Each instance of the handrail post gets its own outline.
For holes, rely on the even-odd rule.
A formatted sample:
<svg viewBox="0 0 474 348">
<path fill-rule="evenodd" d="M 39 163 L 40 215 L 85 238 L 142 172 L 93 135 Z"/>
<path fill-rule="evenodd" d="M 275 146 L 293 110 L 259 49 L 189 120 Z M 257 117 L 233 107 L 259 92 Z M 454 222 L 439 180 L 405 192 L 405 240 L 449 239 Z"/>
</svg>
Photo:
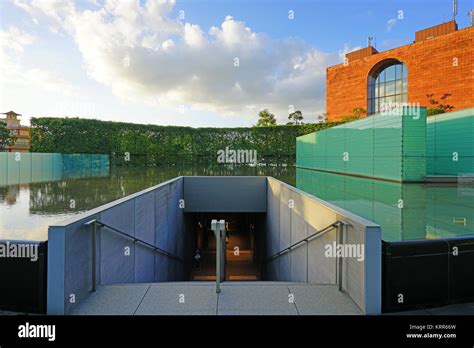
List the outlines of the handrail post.
<svg viewBox="0 0 474 348">
<path fill-rule="evenodd" d="M 343 291 L 343 257 L 338 255 L 340 254 L 338 252 L 337 261 L 337 265 L 338 285 L 338 289 L 339 291 Z M 344 236 L 346 233 L 346 229 L 347 223 L 343 221 L 339 221 L 337 231 L 337 242 L 338 248 L 344 244 Z"/>
<path fill-rule="evenodd" d="M 85 225 L 90 226 L 92 227 L 92 231 L 91 235 L 92 245 L 91 265 L 92 267 L 91 271 L 92 281 L 92 292 L 96 292 L 96 253 L 97 229 L 98 221 L 94 219 L 86 223 Z"/>
<path fill-rule="evenodd" d="M 221 246 L 222 244 L 221 251 L 221 275 L 220 273 L 221 278 L 221 282 L 225 281 L 226 275 L 226 258 L 227 251 L 226 236 L 225 221 L 221 219 Z"/>
<path fill-rule="evenodd" d="M 224 236 L 224 243 L 225 241 L 225 221 L 223 220 L 217 221 L 219 220 L 211 220 L 211 229 L 213 230 L 216 240 L 216 293 L 221 293 L 221 288 L 220 284 L 222 280 L 223 270 L 225 266 L 225 261 L 222 256 L 224 251 L 226 252 L 222 241 Z"/>
<path fill-rule="evenodd" d="M 96 271 L 97 267 L 96 262 L 97 251 L 96 247 L 97 237 L 97 225 L 99 225 L 99 229 L 102 226 L 100 222 L 96 219 L 87 222 L 83 225 L 90 226 L 92 226 L 92 231 L 91 235 L 92 243 L 92 251 L 91 260 L 92 266 L 91 272 L 92 278 L 92 292 L 96 292 L 96 282 L 97 278 L 96 275 Z"/>
<path fill-rule="evenodd" d="M 98 224 L 94 223 L 94 228 L 92 236 L 92 291 L 95 292 L 96 290 L 96 271 L 97 267 L 96 262 L 96 251 L 97 231 L 97 225 Z"/>
</svg>

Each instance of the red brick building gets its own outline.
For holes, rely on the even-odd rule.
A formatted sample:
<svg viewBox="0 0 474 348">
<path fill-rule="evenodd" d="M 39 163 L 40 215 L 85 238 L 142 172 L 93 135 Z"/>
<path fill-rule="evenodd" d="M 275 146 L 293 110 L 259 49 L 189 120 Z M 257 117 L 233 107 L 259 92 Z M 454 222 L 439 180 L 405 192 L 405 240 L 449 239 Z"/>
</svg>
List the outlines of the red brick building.
<svg viewBox="0 0 474 348">
<path fill-rule="evenodd" d="M 363 108 L 369 114 L 375 113 L 379 111 L 383 103 L 418 103 L 422 106 L 430 106 L 428 94 L 433 94 L 432 98 L 439 101 L 444 94 L 452 94 L 446 99 L 447 103 L 454 106 L 453 112 L 474 106 L 474 26 L 458 30 L 455 20 L 416 32 L 414 43 L 383 52 L 379 52 L 371 46 L 347 54 L 344 63 L 327 68 L 326 97 L 327 119 L 332 122 L 346 116 L 352 115 L 355 108 Z"/>
</svg>

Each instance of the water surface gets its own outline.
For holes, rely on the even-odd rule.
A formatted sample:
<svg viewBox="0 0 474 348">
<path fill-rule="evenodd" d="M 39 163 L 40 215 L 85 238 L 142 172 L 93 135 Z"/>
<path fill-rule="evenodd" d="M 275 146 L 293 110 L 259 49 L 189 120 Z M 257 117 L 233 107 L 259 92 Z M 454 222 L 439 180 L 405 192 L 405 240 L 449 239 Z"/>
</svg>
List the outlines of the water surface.
<svg viewBox="0 0 474 348">
<path fill-rule="evenodd" d="M 474 235 L 474 187 L 471 183 L 466 185 L 454 184 L 418 184 L 408 183 L 404 184 L 315 171 L 303 169 L 296 169 L 296 186 L 305 191 L 376 223 L 382 226 L 383 239 L 389 241 L 433 239 Z"/>
<path fill-rule="evenodd" d="M 40 182 L 28 182 L 22 174 L 9 173 L 8 185 L 0 185 L 0 239 L 37 240 L 46 240 L 48 226 L 68 217 L 86 211 L 168 180 L 178 176 L 191 175 L 270 175 L 294 186 L 295 182 L 295 168 L 290 166 L 261 166 L 257 167 L 243 166 L 203 166 L 157 167 L 109 167 L 85 170 L 81 168 L 71 169 L 65 172 L 59 168 L 41 176 Z"/>
<path fill-rule="evenodd" d="M 48 226 L 68 217 L 94 208 L 178 176 L 187 175 L 268 175 L 288 183 L 316 196 L 381 225 L 384 239 L 388 241 L 428 239 L 474 235 L 474 187 L 449 184 L 405 184 L 326 173 L 287 166 L 218 166 L 196 165 L 194 166 L 148 167 L 110 167 L 91 169 L 78 168 L 74 170 L 62 171 L 52 171 L 47 175 L 43 174 L 37 183 L 25 181 L 25 177 L 20 175 L 16 178 L 14 173 L 9 173 L 8 184 L 0 185 L 0 239 L 39 240 L 46 240 Z"/>
</svg>

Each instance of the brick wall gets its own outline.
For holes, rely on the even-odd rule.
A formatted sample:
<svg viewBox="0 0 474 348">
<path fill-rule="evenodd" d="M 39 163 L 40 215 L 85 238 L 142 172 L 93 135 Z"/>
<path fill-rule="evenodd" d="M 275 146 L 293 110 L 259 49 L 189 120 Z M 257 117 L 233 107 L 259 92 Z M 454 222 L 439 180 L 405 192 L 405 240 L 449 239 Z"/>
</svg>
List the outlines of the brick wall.
<svg viewBox="0 0 474 348">
<path fill-rule="evenodd" d="M 406 64 L 408 71 L 408 102 L 413 103 L 419 103 L 423 106 L 430 107 L 426 95 L 433 93 L 435 99 L 439 99 L 445 92 L 453 95 L 446 100 L 449 104 L 454 105 L 456 111 L 474 106 L 474 27 L 470 27 L 461 30 L 433 38 L 403 46 L 384 52 L 374 54 L 358 59 L 349 59 L 346 63 L 327 68 L 326 95 L 327 117 L 329 121 L 336 121 L 347 115 L 351 115 L 354 108 L 359 107 L 367 108 L 367 79 L 369 74 L 378 64 L 387 59 L 396 59 Z"/>
</svg>

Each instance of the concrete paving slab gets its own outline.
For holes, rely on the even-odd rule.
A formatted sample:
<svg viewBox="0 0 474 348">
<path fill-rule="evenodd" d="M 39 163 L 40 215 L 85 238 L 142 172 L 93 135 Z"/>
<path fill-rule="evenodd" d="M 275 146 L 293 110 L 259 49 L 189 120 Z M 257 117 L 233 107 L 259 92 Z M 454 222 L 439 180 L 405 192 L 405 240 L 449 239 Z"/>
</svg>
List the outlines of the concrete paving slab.
<svg viewBox="0 0 474 348">
<path fill-rule="evenodd" d="M 71 314 L 76 315 L 133 315 L 141 302 L 150 286 L 150 284 L 125 284 L 123 285 L 115 285 L 99 286 L 96 292 L 91 293 L 88 298 L 74 308 Z"/>
<path fill-rule="evenodd" d="M 361 315 L 362 313 L 358 307 L 348 295 L 339 291 L 336 285 L 324 285 L 303 284 L 299 285 L 291 285 L 288 287 L 290 292 L 294 295 L 294 301 L 300 315 Z"/>
<path fill-rule="evenodd" d="M 217 306 L 217 295 L 215 291 L 215 286 L 211 285 L 207 285 L 189 284 L 181 283 L 181 285 L 171 285 L 153 284 L 148 291 L 135 314 L 138 315 L 215 315 Z"/>
<path fill-rule="evenodd" d="M 295 305 L 289 302 L 289 293 L 288 288 L 284 283 L 279 285 L 251 285 L 253 282 L 246 286 L 242 285 L 223 284 L 221 293 L 219 294 L 218 315 L 298 315 Z"/>
<path fill-rule="evenodd" d="M 215 282 L 169 282 L 145 284 L 130 284 L 101 286 L 74 310 L 72 314 L 109 315 L 238 315 L 309 315 L 362 314 L 358 308 L 346 294 L 338 291 L 336 286 L 330 285 L 317 285 L 289 282 L 267 282 L 261 281 L 253 282 L 223 282 L 221 294 L 215 294 Z M 290 301 L 290 294 L 294 294 L 294 302 Z"/>
</svg>

